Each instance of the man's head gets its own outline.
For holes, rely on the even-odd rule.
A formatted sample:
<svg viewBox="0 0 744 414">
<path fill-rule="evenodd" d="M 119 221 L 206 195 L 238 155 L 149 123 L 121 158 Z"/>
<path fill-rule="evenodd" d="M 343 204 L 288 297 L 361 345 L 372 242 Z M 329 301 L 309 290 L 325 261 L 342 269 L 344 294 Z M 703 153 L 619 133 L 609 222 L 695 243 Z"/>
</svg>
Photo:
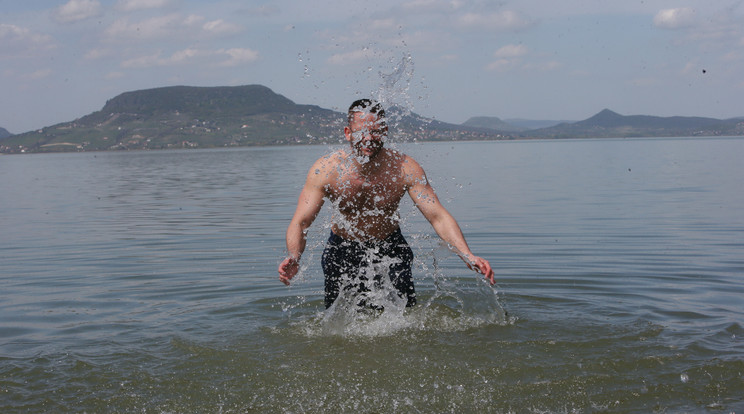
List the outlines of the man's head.
<svg viewBox="0 0 744 414">
<path fill-rule="evenodd" d="M 385 119 L 385 112 L 379 102 L 374 102 L 368 99 L 361 99 L 352 103 L 348 112 L 348 124 L 344 129 L 345 137 L 350 143 L 356 157 L 360 162 L 365 163 L 374 158 L 382 149 L 388 131 Z"/>
</svg>

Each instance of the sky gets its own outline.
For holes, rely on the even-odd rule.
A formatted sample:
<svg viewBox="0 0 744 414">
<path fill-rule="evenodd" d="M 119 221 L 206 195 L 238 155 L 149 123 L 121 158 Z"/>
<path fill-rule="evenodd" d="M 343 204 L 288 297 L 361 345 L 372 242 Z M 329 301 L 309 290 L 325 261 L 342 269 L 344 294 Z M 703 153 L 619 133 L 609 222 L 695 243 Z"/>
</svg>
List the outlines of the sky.
<svg viewBox="0 0 744 414">
<path fill-rule="evenodd" d="M 389 104 L 401 105 L 423 116 L 458 124 L 474 116 L 552 120 L 583 120 L 606 108 L 625 115 L 744 117 L 744 0 L 503 0 L 381 0 L 370 2 L 323 0 L 242 1 L 238 0 L 0 0 L 0 126 L 15 134 L 73 120 L 103 108 L 107 100 L 125 92 L 173 85 L 210 86 L 263 85 L 299 104 L 311 104 L 342 111 L 356 98 L 370 96 Z"/>
</svg>

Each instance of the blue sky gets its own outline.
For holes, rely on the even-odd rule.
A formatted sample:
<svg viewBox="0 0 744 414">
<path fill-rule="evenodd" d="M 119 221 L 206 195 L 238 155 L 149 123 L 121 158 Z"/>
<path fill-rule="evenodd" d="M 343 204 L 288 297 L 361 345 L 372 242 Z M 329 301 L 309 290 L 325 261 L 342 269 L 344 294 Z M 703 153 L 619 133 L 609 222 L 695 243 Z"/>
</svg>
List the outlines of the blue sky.
<svg viewBox="0 0 744 414">
<path fill-rule="evenodd" d="M 744 1 L 710 0 L 526 0 L 514 1 L 406 0 L 363 2 L 336 1 L 140 0 L 0 0 L 0 126 L 17 133 L 72 120 L 102 108 L 106 100 L 126 91 L 173 85 L 209 86 L 262 84 L 298 103 L 342 110 L 354 99 L 365 95 L 406 106 L 423 116 L 460 124 L 472 116 L 567 120 L 585 119 L 607 107 L 622 114 L 703 116 L 725 118 L 744 115 Z"/>
</svg>

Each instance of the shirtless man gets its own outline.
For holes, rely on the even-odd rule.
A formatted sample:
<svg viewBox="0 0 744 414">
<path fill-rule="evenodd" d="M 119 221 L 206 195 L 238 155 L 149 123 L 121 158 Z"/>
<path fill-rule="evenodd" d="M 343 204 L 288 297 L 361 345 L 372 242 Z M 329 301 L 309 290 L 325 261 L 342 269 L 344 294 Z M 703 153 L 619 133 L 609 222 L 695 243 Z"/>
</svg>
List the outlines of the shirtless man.
<svg viewBox="0 0 744 414">
<path fill-rule="evenodd" d="M 482 273 L 490 283 L 494 285 L 494 273 L 488 261 L 471 252 L 456 221 L 440 202 L 420 165 L 408 155 L 383 147 L 388 132 L 383 108 L 379 104 L 366 99 L 355 101 L 349 108 L 347 125 L 344 129 L 345 138 L 350 144 L 349 150 L 341 150 L 318 159 L 310 169 L 299 198 L 297 208 L 286 232 L 288 255 L 278 267 L 279 279 L 288 286 L 298 271 L 300 259 L 306 247 L 306 232 L 320 211 L 326 198 L 335 206 L 331 235 L 323 254 L 322 261 L 325 278 L 325 306 L 330 308 L 342 289 L 353 288 L 360 292 L 369 291 L 368 269 L 374 264 L 374 281 L 379 284 L 384 273 L 390 280 L 401 298 L 406 299 L 408 307 L 416 303 L 411 273 L 412 253 L 400 231 L 398 209 L 401 199 L 407 193 L 440 237 L 451 246 L 469 268 Z"/>
</svg>

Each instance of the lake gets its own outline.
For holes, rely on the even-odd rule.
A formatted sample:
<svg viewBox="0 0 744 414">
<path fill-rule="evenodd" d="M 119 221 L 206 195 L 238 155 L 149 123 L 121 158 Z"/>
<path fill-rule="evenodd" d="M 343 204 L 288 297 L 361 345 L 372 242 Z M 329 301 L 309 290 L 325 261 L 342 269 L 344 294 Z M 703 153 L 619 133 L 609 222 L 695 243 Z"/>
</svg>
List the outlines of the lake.
<svg viewBox="0 0 744 414">
<path fill-rule="evenodd" d="M 279 282 L 276 268 L 285 253 L 284 234 L 310 163 L 336 147 L 327 145 L 204 150 L 43 154 L 0 156 L 0 412 L 281 413 L 404 413 L 744 412 L 744 149 L 742 138 L 680 138 L 434 143 L 404 143 L 393 145 L 421 162 L 445 206 L 456 216 L 474 253 L 489 259 L 496 270 L 497 285 L 491 288 L 444 247 L 408 199 L 401 207 L 403 232 L 413 249 L 418 306 L 403 312 L 329 312 L 324 309 L 320 257 L 328 231 L 328 206 L 312 227 L 301 273 L 289 288 Z"/>
</svg>

